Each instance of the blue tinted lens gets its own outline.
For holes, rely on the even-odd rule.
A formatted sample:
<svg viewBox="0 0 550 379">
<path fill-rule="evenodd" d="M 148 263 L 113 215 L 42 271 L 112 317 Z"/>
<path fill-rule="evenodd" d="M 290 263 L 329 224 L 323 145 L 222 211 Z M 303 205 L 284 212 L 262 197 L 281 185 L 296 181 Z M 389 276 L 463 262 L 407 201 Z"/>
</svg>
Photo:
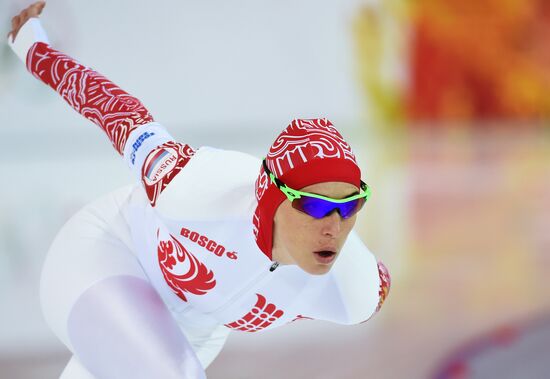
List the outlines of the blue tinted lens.
<svg viewBox="0 0 550 379">
<path fill-rule="evenodd" d="M 324 217 L 334 209 L 334 204 L 324 200 L 316 198 L 304 196 L 298 199 L 297 199 L 292 202 L 293 207 L 315 218 L 320 218 Z"/>
<path fill-rule="evenodd" d="M 292 206 L 296 209 L 301 211 L 315 218 L 322 218 L 326 216 L 336 209 L 337 209 L 342 218 L 349 218 L 359 210 L 364 202 L 364 198 L 358 199 L 343 203 L 335 203 L 321 199 L 312 197 L 304 196 L 300 198 L 292 201 Z"/>
<path fill-rule="evenodd" d="M 339 204 L 334 204 L 338 206 L 340 215 L 344 218 L 348 218 L 352 216 L 357 210 L 358 212 L 358 204 L 361 199 L 357 199 L 345 203 Z"/>
</svg>

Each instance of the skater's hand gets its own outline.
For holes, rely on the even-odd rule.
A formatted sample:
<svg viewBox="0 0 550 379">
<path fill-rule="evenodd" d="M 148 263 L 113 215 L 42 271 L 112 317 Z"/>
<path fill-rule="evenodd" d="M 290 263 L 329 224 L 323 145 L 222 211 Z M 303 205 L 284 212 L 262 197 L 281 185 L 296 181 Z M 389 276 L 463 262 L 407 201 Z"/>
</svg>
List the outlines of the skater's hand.
<svg viewBox="0 0 550 379">
<path fill-rule="evenodd" d="M 12 36 L 12 42 L 14 42 L 17 35 L 20 29 L 30 18 L 34 17 L 38 17 L 41 13 L 46 4 L 45 1 L 37 1 L 22 11 L 17 15 L 12 18 L 12 30 L 8 33 L 8 37 Z"/>
</svg>

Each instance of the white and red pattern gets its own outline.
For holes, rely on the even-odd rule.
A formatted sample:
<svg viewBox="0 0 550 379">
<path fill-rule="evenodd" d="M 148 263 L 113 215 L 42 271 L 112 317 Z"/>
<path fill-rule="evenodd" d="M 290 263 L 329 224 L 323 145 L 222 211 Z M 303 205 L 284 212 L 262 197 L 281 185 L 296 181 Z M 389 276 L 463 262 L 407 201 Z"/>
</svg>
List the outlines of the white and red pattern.
<svg viewBox="0 0 550 379">
<path fill-rule="evenodd" d="M 27 68 L 32 74 L 55 90 L 67 101 L 70 106 L 103 129 L 117 151 L 122 154 L 127 139 L 130 133 L 139 126 L 153 121 L 152 116 L 139 100 L 124 91 L 103 76 L 89 68 L 82 65 L 68 56 L 53 49 L 45 43 L 40 42 L 34 44 L 27 55 Z"/>
<path fill-rule="evenodd" d="M 215 287 L 216 281 L 214 278 L 214 273 L 210 270 L 183 246 L 177 239 L 170 235 L 170 241 L 158 241 L 158 259 L 159 265 L 166 282 L 178 296 L 184 301 L 188 301 L 184 293 L 187 292 L 196 295 L 204 295 Z"/>
<path fill-rule="evenodd" d="M 277 177 L 281 177 L 288 171 L 312 159 L 321 158 L 339 158 L 351 160 L 352 162 L 356 163 L 355 155 L 353 153 L 350 146 L 343 138 L 337 130 L 329 120 L 324 119 L 295 119 L 276 140 L 272 145 L 266 159 L 269 168 Z"/>
<path fill-rule="evenodd" d="M 379 301 L 377 307 L 371 316 L 365 320 L 360 323 L 364 323 L 370 320 L 375 314 L 379 312 L 383 304 L 389 293 L 391 285 L 391 278 L 388 270 L 382 262 L 377 263 L 380 280 L 379 292 L 378 293 Z"/>
<path fill-rule="evenodd" d="M 263 196 L 265 192 L 269 186 L 270 181 L 268 176 L 264 169 L 262 168 L 260 173 L 255 183 L 256 193 L 256 199 L 259 201 Z M 262 231 L 262 219 L 259 215 L 259 208 L 257 208 L 253 216 L 253 232 L 256 240 L 260 239 L 260 231 Z"/>
<path fill-rule="evenodd" d="M 140 126 L 152 122 L 153 118 L 139 100 L 125 92 L 113 83 L 95 71 L 80 64 L 70 57 L 53 49 L 45 43 L 34 43 L 27 56 L 27 68 L 36 77 L 57 91 L 67 102 L 70 106 L 103 129 L 118 152 L 123 154 L 125 144 L 131 132 Z M 142 168 L 142 179 L 150 202 L 154 206 L 159 195 L 175 176 L 185 165 L 195 152 L 189 145 L 173 142 L 168 142 L 150 153 Z"/>
<path fill-rule="evenodd" d="M 379 298 L 379 302 L 375 312 L 377 312 L 381 309 L 382 305 L 387 297 L 389 293 L 391 285 L 391 278 L 388 270 L 382 262 L 378 262 L 378 268 L 380 279 Z"/>
<path fill-rule="evenodd" d="M 277 138 L 270 148 L 265 160 L 268 167 L 276 176 L 290 186 L 295 185 L 298 190 L 310 184 L 326 181 L 345 181 L 359 186 L 360 180 L 360 171 L 350 145 L 346 142 L 338 131 L 328 119 L 294 119 Z M 255 184 L 255 194 L 258 202 L 253 219 L 254 234 L 258 246 L 267 257 L 271 259 L 273 219 L 277 207 L 286 198 L 279 192 L 270 190 L 272 184 L 262 166 Z M 291 181 L 287 181 L 285 175 L 292 177 Z"/>
<path fill-rule="evenodd" d="M 264 193 L 267 189 L 268 188 L 270 183 L 271 183 L 270 179 L 266 172 L 262 169 L 257 179 L 255 184 L 256 188 L 256 196 L 257 200 L 262 198 Z"/>
<path fill-rule="evenodd" d="M 271 182 L 266 172 L 262 167 L 259 175 L 255 183 L 255 193 L 258 204 L 252 219 L 253 225 L 253 232 L 258 245 L 263 252 L 271 259 L 271 246 L 262 246 L 259 242 L 262 236 L 261 233 L 271 236 L 272 232 L 269 231 L 269 228 L 263 228 L 262 217 L 260 217 L 260 202 L 262 199 Z M 268 251 L 266 252 L 266 248 Z"/>
<path fill-rule="evenodd" d="M 253 309 L 239 320 L 226 324 L 224 326 L 237 330 L 249 332 L 256 332 L 269 326 L 283 315 L 285 311 L 278 309 L 273 303 L 268 303 L 265 297 L 261 294 L 257 294 L 257 301 Z"/>
<path fill-rule="evenodd" d="M 170 182 L 188 162 L 195 152 L 189 145 L 172 141 L 161 145 L 149 153 L 142 167 L 142 182 L 146 191 L 149 200 L 152 206 L 155 206 L 158 197 Z"/>
</svg>

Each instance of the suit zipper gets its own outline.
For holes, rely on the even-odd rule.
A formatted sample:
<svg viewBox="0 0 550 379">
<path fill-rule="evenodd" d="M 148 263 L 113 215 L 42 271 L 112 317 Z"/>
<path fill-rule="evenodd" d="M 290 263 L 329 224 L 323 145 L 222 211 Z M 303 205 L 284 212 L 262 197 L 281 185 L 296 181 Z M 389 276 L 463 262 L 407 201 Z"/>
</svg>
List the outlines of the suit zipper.
<svg viewBox="0 0 550 379">
<path fill-rule="evenodd" d="M 239 292 L 232 296 L 230 300 L 218 308 L 205 314 L 211 314 L 223 311 L 234 303 L 238 299 L 244 294 L 246 293 L 253 287 L 263 280 L 280 265 L 278 262 L 275 262 L 270 265 L 268 270 L 263 271 L 255 277 L 255 279 L 249 283 L 246 287 L 240 290 Z"/>
</svg>

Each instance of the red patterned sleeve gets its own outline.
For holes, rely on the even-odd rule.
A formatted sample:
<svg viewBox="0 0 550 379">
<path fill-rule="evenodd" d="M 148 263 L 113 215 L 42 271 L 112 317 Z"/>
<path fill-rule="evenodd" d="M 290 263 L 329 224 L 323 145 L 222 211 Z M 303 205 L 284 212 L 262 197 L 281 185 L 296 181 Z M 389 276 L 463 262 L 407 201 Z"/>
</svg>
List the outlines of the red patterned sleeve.
<svg viewBox="0 0 550 379">
<path fill-rule="evenodd" d="M 97 125 L 105 132 L 115 148 L 120 154 L 124 154 L 127 142 L 129 142 L 127 149 L 130 168 L 134 171 L 144 186 L 150 202 L 154 206 L 160 194 L 191 158 L 195 151 L 190 146 L 169 140 L 158 124 L 153 123 L 153 118 L 141 102 L 95 71 L 82 65 L 72 58 L 52 48 L 46 43 L 36 42 L 27 53 L 27 68 L 33 75 L 56 91 L 72 108 Z M 160 138 L 160 134 L 164 138 L 160 145 L 147 146 Z M 142 158 L 136 159 L 136 153 Z"/>
<path fill-rule="evenodd" d="M 70 57 L 52 48 L 47 44 L 39 42 L 34 44 L 27 55 L 27 69 L 37 78 L 58 92 L 70 106 L 85 117 L 99 126 L 105 132 L 117 151 L 122 154 L 125 144 L 130 133 L 140 125 L 152 122 L 153 118 L 141 102 L 98 73 L 89 68 L 82 65 Z"/>
</svg>

